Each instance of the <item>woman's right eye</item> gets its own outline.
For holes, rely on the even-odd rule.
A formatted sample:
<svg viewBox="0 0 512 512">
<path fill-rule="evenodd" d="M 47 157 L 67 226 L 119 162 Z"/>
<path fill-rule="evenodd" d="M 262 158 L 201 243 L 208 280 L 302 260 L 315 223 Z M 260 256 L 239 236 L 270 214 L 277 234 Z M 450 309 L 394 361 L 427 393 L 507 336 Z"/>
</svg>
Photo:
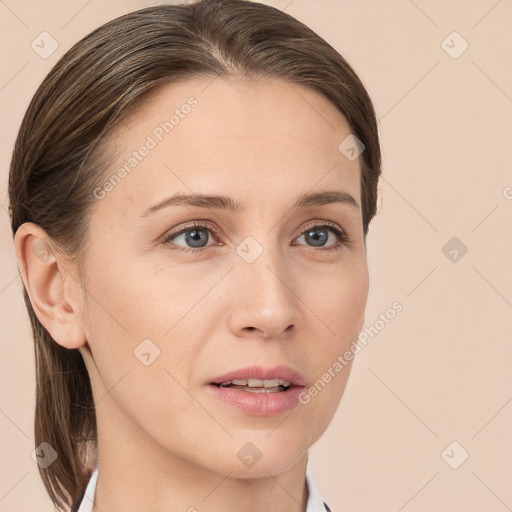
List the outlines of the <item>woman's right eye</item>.
<svg viewBox="0 0 512 512">
<path fill-rule="evenodd" d="M 217 231 L 210 225 L 196 223 L 180 229 L 179 231 L 171 233 L 164 238 L 164 243 L 169 245 L 169 249 L 184 252 L 201 252 L 209 246 L 205 244 L 210 240 L 210 233 Z M 191 246 L 187 247 L 180 246 L 175 244 L 175 241 L 180 239 L 181 236 L 183 242 L 191 244 Z"/>
</svg>

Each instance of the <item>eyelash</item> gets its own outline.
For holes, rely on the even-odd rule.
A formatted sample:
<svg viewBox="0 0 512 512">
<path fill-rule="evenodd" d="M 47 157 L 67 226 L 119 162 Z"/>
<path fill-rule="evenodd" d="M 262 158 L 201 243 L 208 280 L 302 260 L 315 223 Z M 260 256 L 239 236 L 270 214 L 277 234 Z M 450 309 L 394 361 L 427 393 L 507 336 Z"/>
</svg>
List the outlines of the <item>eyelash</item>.
<svg viewBox="0 0 512 512">
<path fill-rule="evenodd" d="M 169 249 L 174 251 L 186 253 L 201 253 L 208 249 L 218 247 L 218 245 L 211 245 L 200 248 L 190 248 L 179 246 L 172 247 L 170 240 L 190 230 L 190 231 L 199 228 L 204 228 L 216 234 L 219 234 L 218 230 L 211 224 L 195 222 L 175 232 L 169 234 L 164 238 L 163 243 L 169 245 Z M 335 233 L 339 241 L 332 246 L 326 248 L 324 247 L 320 247 L 316 248 L 312 246 L 305 246 L 310 249 L 323 251 L 340 250 L 345 246 L 350 246 L 351 241 L 346 232 L 333 223 L 324 221 L 320 223 L 308 225 L 296 238 L 297 238 L 314 228 L 329 228 L 329 230 Z"/>
</svg>

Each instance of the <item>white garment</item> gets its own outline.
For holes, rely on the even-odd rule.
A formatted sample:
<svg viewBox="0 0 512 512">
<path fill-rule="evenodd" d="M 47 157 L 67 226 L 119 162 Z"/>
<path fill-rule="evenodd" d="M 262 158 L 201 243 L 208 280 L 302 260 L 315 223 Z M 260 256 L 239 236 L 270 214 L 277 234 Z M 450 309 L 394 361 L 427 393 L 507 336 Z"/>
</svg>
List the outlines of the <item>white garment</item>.
<svg viewBox="0 0 512 512">
<path fill-rule="evenodd" d="M 307 505 L 306 512 L 326 512 L 327 510 L 324 505 L 323 499 L 316 485 L 308 462 L 306 469 L 306 478 L 309 494 Z M 93 508 L 93 503 L 95 495 L 96 484 L 98 475 L 98 465 L 97 465 L 89 481 L 83 498 L 77 512 L 92 512 Z"/>
</svg>

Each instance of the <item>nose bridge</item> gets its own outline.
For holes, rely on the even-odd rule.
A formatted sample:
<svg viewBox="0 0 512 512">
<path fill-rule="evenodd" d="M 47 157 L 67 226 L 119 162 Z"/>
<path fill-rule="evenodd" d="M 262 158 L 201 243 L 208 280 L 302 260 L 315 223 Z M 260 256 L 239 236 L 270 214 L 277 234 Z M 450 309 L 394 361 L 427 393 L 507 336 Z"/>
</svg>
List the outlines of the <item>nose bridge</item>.
<svg viewBox="0 0 512 512">
<path fill-rule="evenodd" d="M 290 265 L 286 260 L 286 256 L 276 237 L 275 229 L 266 233 L 246 237 L 236 248 L 237 257 L 235 261 L 235 278 L 238 283 L 238 293 L 233 298 L 236 302 L 234 315 L 237 329 L 250 327 L 264 331 L 267 336 L 276 336 L 282 331 L 288 328 L 295 320 L 296 297 L 294 293 Z"/>
</svg>

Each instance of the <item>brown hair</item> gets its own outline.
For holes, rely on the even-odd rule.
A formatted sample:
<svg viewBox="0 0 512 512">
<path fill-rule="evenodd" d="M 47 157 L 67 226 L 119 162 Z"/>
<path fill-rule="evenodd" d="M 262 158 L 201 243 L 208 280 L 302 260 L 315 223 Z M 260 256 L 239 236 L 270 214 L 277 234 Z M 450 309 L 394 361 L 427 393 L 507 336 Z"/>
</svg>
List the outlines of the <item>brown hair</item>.
<svg viewBox="0 0 512 512">
<path fill-rule="evenodd" d="M 267 5 L 241 0 L 205 0 L 187 4 L 150 7 L 120 17 L 101 26 L 74 45 L 53 67 L 36 92 L 23 119 L 15 145 L 9 174 L 9 197 L 13 235 L 23 222 L 32 222 L 43 228 L 56 246 L 82 269 L 88 234 L 88 220 L 95 200 L 92 191 L 102 183 L 107 164 L 99 148 L 107 133 L 149 92 L 166 83 L 201 76 L 227 76 L 247 78 L 271 77 L 309 86 L 327 97 L 346 118 L 352 131 L 366 148 L 360 156 L 362 213 L 365 240 L 370 221 L 375 215 L 381 158 L 376 118 L 371 99 L 353 69 L 337 51 L 308 27 L 291 16 Z M 44 484 L 55 506 L 62 509 L 80 498 L 96 454 L 97 436 L 94 403 L 88 373 L 79 351 L 66 349 L 56 343 L 39 321 L 24 287 L 23 293 L 33 332 L 35 347 L 36 379 L 35 444 L 47 442 L 58 452 L 58 458 L 46 469 L 38 468 Z"/>
</svg>

